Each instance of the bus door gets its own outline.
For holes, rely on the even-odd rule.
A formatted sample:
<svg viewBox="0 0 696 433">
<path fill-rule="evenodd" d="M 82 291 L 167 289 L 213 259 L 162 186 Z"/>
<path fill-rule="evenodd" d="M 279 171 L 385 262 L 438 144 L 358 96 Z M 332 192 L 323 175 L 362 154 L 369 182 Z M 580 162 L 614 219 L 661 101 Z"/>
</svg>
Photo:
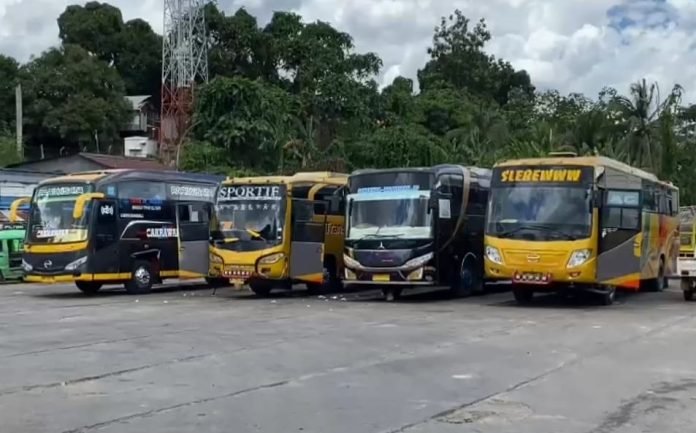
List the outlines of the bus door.
<svg viewBox="0 0 696 433">
<path fill-rule="evenodd" d="M 638 289 L 640 284 L 642 245 L 641 219 L 642 205 L 640 198 L 640 191 L 634 190 L 614 190 L 600 190 L 604 193 L 599 195 L 601 201 L 599 227 L 599 251 L 597 267 L 597 279 L 602 284 Z"/>
<path fill-rule="evenodd" d="M 177 211 L 177 225 L 179 236 L 179 278 L 201 278 L 208 275 L 209 259 L 209 220 L 211 212 L 211 204 L 204 202 L 192 202 L 188 203 L 179 203 L 176 205 Z"/>
<path fill-rule="evenodd" d="M 291 225 L 290 278 L 306 282 L 323 283 L 324 256 L 324 244 L 326 225 L 326 203 L 322 201 L 317 201 L 301 199 L 293 199 L 291 209 Z"/>
<path fill-rule="evenodd" d="M 116 200 L 103 199 L 97 201 L 93 207 L 95 210 L 93 218 L 92 231 L 92 253 L 88 265 L 92 272 L 96 274 L 109 273 L 118 273 L 120 268 L 120 262 L 119 241 L 120 235 L 117 222 L 118 209 Z"/>
</svg>

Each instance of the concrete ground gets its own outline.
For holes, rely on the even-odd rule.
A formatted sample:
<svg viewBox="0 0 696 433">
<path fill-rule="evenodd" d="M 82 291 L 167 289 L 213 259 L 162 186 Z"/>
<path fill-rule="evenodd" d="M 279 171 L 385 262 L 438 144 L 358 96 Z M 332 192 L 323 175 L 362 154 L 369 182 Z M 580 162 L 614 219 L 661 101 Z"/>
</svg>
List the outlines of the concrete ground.
<svg viewBox="0 0 696 433">
<path fill-rule="evenodd" d="M 693 432 L 696 413 L 696 304 L 684 303 L 678 290 L 621 297 L 614 306 L 600 307 L 585 301 L 544 297 L 528 308 L 515 305 L 509 292 L 452 301 L 439 294 L 415 294 L 393 304 L 382 302 L 377 292 L 350 293 L 324 299 L 297 294 L 264 300 L 226 289 L 212 296 L 210 289 L 166 288 L 148 296 L 131 297 L 118 291 L 87 298 L 70 286 L 0 285 L 0 431 L 16 433 L 42 432 L 177 433 L 187 432 L 438 433 L 468 432 L 543 433 L 586 433 Z"/>
</svg>

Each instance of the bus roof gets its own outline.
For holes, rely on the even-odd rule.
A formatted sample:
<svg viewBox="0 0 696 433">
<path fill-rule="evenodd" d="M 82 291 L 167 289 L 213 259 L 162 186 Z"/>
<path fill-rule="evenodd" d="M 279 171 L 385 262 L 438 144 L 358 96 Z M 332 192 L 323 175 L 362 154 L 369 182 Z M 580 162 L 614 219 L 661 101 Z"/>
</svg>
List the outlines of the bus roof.
<svg viewBox="0 0 696 433">
<path fill-rule="evenodd" d="M 299 172 L 289 176 L 263 176 L 241 177 L 229 177 L 223 181 L 223 184 L 229 185 L 232 184 L 257 184 L 261 183 L 274 184 L 288 184 L 290 185 L 298 183 L 322 183 L 343 185 L 347 183 L 348 178 L 348 174 L 324 171 L 325 172 Z"/>
<path fill-rule="evenodd" d="M 112 180 L 117 180 L 121 178 L 144 179 L 152 178 L 154 180 L 177 181 L 211 183 L 217 184 L 223 180 L 225 176 L 202 173 L 194 173 L 182 172 L 171 170 L 146 170 L 124 169 L 110 169 L 104 170 L 80 172 L 51 178 L 44 180 L 39 184 L 46 184 L 70 182 L 96 182 L 107 179 Z"/>
<path fill-rule="evenodd" d="M 607 167 L 615 170 L 624 172 L 640 178 L 656 182 L 676 189 L 677 187 L 670 182 L 660 180 L 658 177 L 651 173 L 611 158 L 603 156 L 563 156 L 559 157 L 550 157 L 528 158 L 508 160 L 496 163 L 493 168 L 524 165 L 570 165 L 600 167 Z"/>
<path fill-rule="evenodd" d="M 377 169 L 373 168 L 365 169 L 359 169 L 352 172 L 350 176 L 357 176 L 371 174 L 409 172 L 430 172 L 436 174 L 453 173 L 451 174 L 461 173 L 461 169 L 466 169 L 475 176 L 482 177 L 490 177 L 490 169 L 483 168 L 472 166 L 467 166 L 455 164 L 440 164 L 430 167 L 407 167 L 393 168 Z"/>
</svg>

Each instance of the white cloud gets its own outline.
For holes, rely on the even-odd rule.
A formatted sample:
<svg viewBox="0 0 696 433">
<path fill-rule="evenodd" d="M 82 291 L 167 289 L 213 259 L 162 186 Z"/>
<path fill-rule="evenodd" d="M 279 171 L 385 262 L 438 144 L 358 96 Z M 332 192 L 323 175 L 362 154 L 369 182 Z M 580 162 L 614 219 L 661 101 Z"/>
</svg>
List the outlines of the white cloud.
<svg viewBox="0 0 696 433">
<path fill-rule="evenodd" d="M 536 85 L 541 88 L 556 88 L 563 92 L 579 91 L 594 96 L 605 85 L 612 85 L 625 92 L 631 82 L 643 77 L 658 80 L 664 89 L 677 82 L 686 87 L 688 100 L 696 102 L 696 70 L 690 67 L 696 45 L 696 2 L 690 0 L 359 0 L 220 0 L 220 4 L 229 12 L 243 4 L 263 22 L 276 10 L 294 9 L 308 20 L 322 19 L 353 35 L 359 51 L 376 51 L 385 62 L 381 79 L 386 84 L 399 74 L 415 78 L 417 69 L 427 60 L 426 50 L 441 16 L 448 15 L 457 7 L 475 22 L 480 16 L 486 19 L 494 37 L 487 48 L 494 54 L 510 61 L 515 67 L 527 69 Z M 57 42 L 57 16 L 70 1 L 66 0 L 0 0 L 0 51 L 23 60 Z M 112 0 L 111 3 L 121 8 L 126 19 L 144 17 L 160 32 L 162 24 L 161 12 L 163 0 Z"/>
</svg>

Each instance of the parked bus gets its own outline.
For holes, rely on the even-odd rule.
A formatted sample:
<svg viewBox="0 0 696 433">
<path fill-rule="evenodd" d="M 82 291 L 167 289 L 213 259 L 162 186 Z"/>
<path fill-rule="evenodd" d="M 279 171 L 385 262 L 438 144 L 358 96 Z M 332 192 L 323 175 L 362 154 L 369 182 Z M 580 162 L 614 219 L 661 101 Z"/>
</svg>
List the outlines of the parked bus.
<svg viewBox="0 0 696 433">
<path fill-rule="evenodd" d="M 483 291 L 483 237 L 485 209 L 490 185 L 491 171 L 486 169 L 453 165 L 439 165 L 428 168 L 369 169 L 355 171 L 349 178 L 349 193 L 346 200 L 348 218 L 344 253 L 345 273 L 344 284 L 349 285 L 373 285 L 381 288 L 386 299 L 390 301 L 399 297 L 405 287 L 448 285 L 453 295 L 462 296 Z"/>
<path fill-rule="evenodd" d="M 257 296 L 268 296 L 273 289 L 291 290 L 293 283 L 304 283 L 313 294 L 340 287 L 340 277 L 343 267 L 342 257 L 345 211 L 342 193 L 349 177 L 345 174 L 326 172 L 304 172 L 289 176 L 230 178 L 223 182 L 218 193 L 214 214 L 211 221 L 210 274 L 214 284 L 221 285 L 231 283 L 238 287 L 246 283 Z"/>
<path fill-rule="evenodd" d="M 31 206 L 22 264 L 25 281 L 40 283 L 74 282 L 81 291 L 90 294 L 97 292 L 104 284 L 124 283 L 127 291 L 133 294 L 149 293 L 153 284 L 168 278 L 197 278 L 206 276 L 208 269 L 208 237 L 209 217 L 220 177 L 198 174 L 169 171 L 108 170 L 78 173 L 49 179 L 40 183 L 31 198 L 19 199 L 13 203 L 11 213 L 16 218 L 16 209 L 24 202 L 31 201 Z"/>
<path fill-rule="evenodd" d="M 535 292 L 581 289 L 599 294 L 603 304 L 613 304 L 616 288 L 627 290 L 662 290 L 667 284 L 666 278 L 675 272 L 679 248 L 679 190 L 671 184 L 659 180 L 654 175 L 606 157 L 577 157 L 570 154 L 555 154 L 548 158 L 534 158 L 508 161 L 495 165 L 486 223 L 486 274 L 488 278 L 512 280 L 515 299 L 521 304 L 531 301 Z"/>
<path fill-rule="evenodd" d="M 10 222 L 10 212 L 11 204 L 18 198 L 31 195 L 38 182 L 53 176 L 48 174 L 29 171 L 9 169 L 0 169 L 0 280 L 18 280 L 22 278 L 21 258 L 23 243 L 25 237 L 26 219 L 29 208 L 28 204 L 18 209 L 18 219 L 14 222 Z"/>
</svg>

